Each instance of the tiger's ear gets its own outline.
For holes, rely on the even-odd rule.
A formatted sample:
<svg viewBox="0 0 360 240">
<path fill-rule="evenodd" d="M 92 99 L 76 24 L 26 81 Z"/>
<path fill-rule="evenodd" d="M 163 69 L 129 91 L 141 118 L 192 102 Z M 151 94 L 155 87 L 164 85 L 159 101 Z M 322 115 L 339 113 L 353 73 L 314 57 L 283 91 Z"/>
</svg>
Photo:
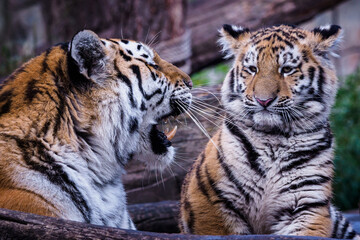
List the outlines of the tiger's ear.
<svg viewBox="0 0 360 240">
<path fill-rule="evenodd" d="M 311 31 L 313 35 L 313 42 L 314 46 L 313 47 L 314 53 L 319 55 L 324 57 L 324 53 L 329 53 L 334 56 L 338 56 L 333 52 L 338 49 L 342 39 L 342 30 L 340 26 L 336 25 L 327 25 L 325 26 L 321 26 L 316 28 Z"/>
<path fill-rule="evenodd" d="M 250 32 L 248 28 L 244 28 L 240 26 L 239 26 L 224 24 L 222 28 L 222 29 L 219 30 L 220 36 L 220 40 L 219 38 L 218 42 L 222 48 L 222 51 L 225 55 L 224 59 L 227 59 L 231 57 L 237 53 L 238 51 L 250 37 Z"/>
<path fill-rule="evenodd" d="M 106 61 L 105 60 L 106 53 L 105 52 L 105 48 L 100 39 L 95 33 L 89 30 L 84 30 L 77 33 L 73 38 L 70 45 L 70 50 L 71 56 L 75 61 L 79 68 L 79 72 L 87 78 L 96 78 L 96 76 L 105 72 Z"/>
</svg>

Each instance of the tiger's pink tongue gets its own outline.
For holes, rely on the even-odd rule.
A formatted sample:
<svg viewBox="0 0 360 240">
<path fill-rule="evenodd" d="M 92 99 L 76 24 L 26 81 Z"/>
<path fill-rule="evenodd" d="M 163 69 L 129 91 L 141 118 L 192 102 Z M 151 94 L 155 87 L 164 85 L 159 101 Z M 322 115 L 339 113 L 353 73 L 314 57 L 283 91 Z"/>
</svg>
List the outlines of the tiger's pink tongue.
<svg viewBox="0 0 360 240">
<path fill-rule="evenodd" d="M 171 141 L 175 135 L 177 130 L 177 126 L 176 126 L 170 131 L 165 133 L 166 136 L 169 141 Z"/>
</svg>

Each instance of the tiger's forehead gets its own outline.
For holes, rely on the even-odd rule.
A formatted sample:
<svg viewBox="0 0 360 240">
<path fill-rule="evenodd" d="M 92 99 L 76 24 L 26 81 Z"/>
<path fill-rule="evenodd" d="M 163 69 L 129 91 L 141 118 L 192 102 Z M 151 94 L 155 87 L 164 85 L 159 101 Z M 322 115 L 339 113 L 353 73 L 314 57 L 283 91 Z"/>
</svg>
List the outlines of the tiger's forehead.
<svg viewBox="0 0 360 240">
<path fill-rule="evenodd" d="M 261 29 L 255 32 L 251 35 L 250 40 L 247 44 L 246 50 L 244 54 L 244 64 L 256 64 L 257 62 L 270 61 L 282 64 L 289 62 L 289 60 L 295 63 L 295 59 L 299 60 L 302 43 L 307 35 L 306 31 L 301 29 L 295 28 L 289 26 L 281 25 L 283 26 Z"/>
<path fill-rule="evenodd" d="M 291 44 L 295 42 L 295 43 L 300 41 L 306 38 L 307 34 L 307 31 L 302 29 L 297 28 L 290 26 L 284 25 L 280 25 L 282 26 L 277 26 L 261 29 L 253 33 L 251 37 L 251 41 L 255 44 L 257 44 L 261 42 L 282 42 L 291 46 Z"/>
<path fill-rule="evenodd" d="M 137 41 L 125 39 L 103 39 L 101 40 L 105 43 L 106 47 L 110 47 L 113 44 L 117 45 L 123 53 L 124 53 L 138 59 L 141 59 L 149 64 L 155 64 L 154 58 L 155 56 L 154 50 L 148 46 L 143 43 Z"/>
</svg>

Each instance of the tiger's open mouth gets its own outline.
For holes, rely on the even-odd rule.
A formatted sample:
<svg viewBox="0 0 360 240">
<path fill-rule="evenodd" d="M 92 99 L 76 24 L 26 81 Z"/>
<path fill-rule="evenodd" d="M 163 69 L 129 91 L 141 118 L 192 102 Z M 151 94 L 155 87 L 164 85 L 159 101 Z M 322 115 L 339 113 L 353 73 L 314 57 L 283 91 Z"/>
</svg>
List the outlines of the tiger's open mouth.
<svg viewBox="0 0 360 240">
<path fill-rule="evenodd" d="M 186 106 L 186 109 L 177 107 L 173 107 L 173 111 L 170 113 L 158 119 L 158 124 L 155 124 L 151 126 L 150 135 L 150 139 L 153 151 L 157 154 L 162 154 L 166 152 L 168 147 L 172 145 L 171 141 L 174 137 L 176 133 L 178 128 L 177 125 L 172 126 L 171 130 L 167 129 L 163 131 L 162 131 L 165 122 L 166 125 L 168 119 L 171 117 L 175 118 L 187 110 L 188 106 Z M 159 130 L 158 126 L 160 123 L 162 126 Z"/>
</svg>

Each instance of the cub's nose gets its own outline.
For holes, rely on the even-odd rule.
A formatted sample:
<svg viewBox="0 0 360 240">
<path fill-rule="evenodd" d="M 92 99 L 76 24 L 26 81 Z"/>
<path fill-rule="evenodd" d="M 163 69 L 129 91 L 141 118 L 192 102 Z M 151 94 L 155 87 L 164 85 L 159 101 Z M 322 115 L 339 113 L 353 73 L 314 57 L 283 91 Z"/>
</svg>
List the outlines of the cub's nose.
<svg viewBox="0 0 360 240">
<path fill-rule="evenodd" d="M 258 98 L 255 96 L 256 101 L 262 106 L 265 107 L 269 106 L 275 99 L 275 97 L 266 99 L 265 100 L 263 99 Z"/>
</svg>

